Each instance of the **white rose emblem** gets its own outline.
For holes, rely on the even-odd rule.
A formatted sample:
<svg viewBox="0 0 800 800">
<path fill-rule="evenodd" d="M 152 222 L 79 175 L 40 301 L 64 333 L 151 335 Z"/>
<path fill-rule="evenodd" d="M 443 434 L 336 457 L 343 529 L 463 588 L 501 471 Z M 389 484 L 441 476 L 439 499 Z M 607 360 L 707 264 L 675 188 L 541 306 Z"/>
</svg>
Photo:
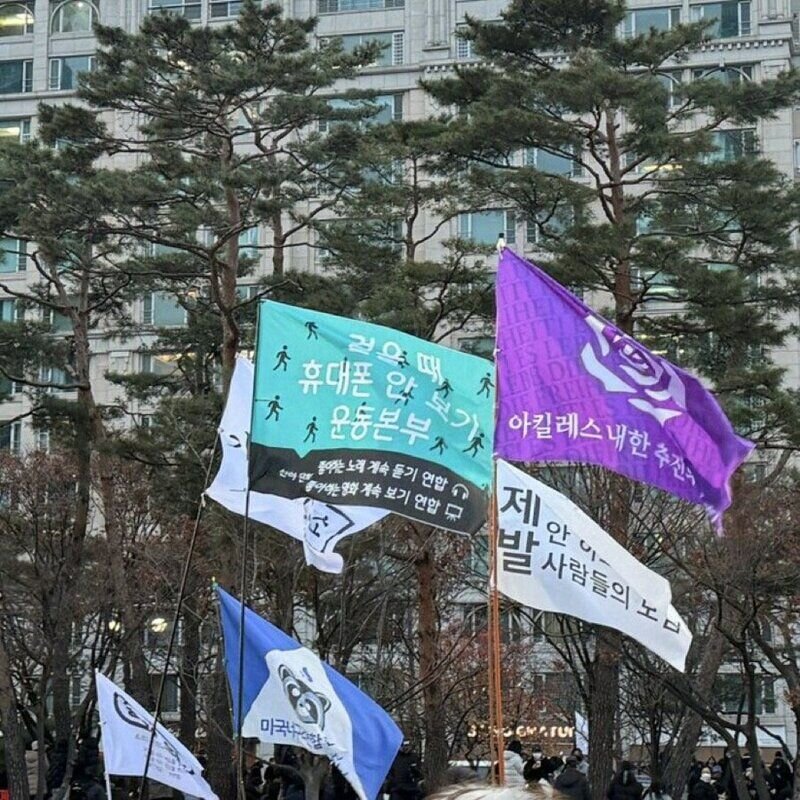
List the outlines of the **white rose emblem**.
<svg viewBox="0 0 800 800">
<path fill-rule="evenodd" d="M 596 341 L 587 343 L 581 351 L 581 361 L 588 372 L 602 383 L 607 392 L 629 394 L 628 401 L 634 407 L 651 415 L 662 425 L 668 420 L 685 412 L 685 387 L 680 377 L 666 360 L 656 358 L 634 340 L 609 326 L 596 316 L 590 314 L 585 317 L 585 321 L 594 334 Z"/>
</svg>

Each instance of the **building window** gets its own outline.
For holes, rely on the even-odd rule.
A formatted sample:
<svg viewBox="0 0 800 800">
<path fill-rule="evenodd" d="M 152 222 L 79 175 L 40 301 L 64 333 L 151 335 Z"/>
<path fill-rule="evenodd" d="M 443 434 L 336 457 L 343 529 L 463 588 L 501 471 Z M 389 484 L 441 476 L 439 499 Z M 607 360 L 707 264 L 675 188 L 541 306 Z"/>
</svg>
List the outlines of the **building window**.
<svg viewBox="0 0 800 800">
<path fill-rule="evenodd" d="M 473 336 L 458 339 L 458 348 L 464 352 L 492 361 L 494 360 L 495 350 L 495 338 L 491 336 Z"/>
<path fill-rule="evenodd" d="M 72 90 L 78 88 L 78 76 L 84 72 L 91 71 L 94 67 L 95 59 L 93 55 L 50 58 L 49 85 L 49 90 Z"/>
<path fill-rule="evenodd" d="M 211 2 L 210 7 L 210 18 L 215 19 L 233 17 L 237 16 L 240 12 L 242 5 L 241 0 L 226 0 L 222 2 Z"/>
<path fill-rule="evenodd" d="M 740 673 L 719 673 L 716 678 L 714 687 L 715 695 L 721 711 L 728 714 L 737 714 L 741 711 L 747 714 L 747 689 L 745 679 Z M 776 710 L 776 704 L 774 678 L 766 675 L 759 675 L 755 677 L 756 714 L 774 714 Z"/>
<path fill-rule="evenodd" d="M 384 9 L 403 9 L 405 4 L 404 0 L 319 0 L 318 5 L 318 13 L 334 13 L 350 11 L 375 10 Z"/>
<path fill-rule="evenodd" d="M 753 65 L 744 65 L 742 66 L 729 67 L 723 66 L 708 70 L 697 69 L 692 71 L 692 76 L 694 80 L 715 80 L 730 86 L 736 85 L 753 80 Z"/>
<path fill-rule="evenodd" d="M 404 32 L 400 31 L 389 32 L 354 34 L 348 34 L 336 37 L 325 37 L 320 40 L 320 45 L 324 46 L 335 38 L 341 41 L 344 52 L 351 53 L 358 47 L 363 45 L 376 44 L 381 48 L 372 65 L 377 66 L 389 66 L 400 65 L 404 63 Z"/>
<path fill-rule="evenodd" d="M 659 81 L 666 92 L 667 96 L 667 100 L 666 104 L 667 108 L 672 108 L 678 106 L 681 100 L 679 89 L 681 85 L 680 72 L 666 72 L 664 73 L 657 73 L 655 77 Z"/>
<path fill-rule="evenodd" d="M 474 636 L 486 630 L 488 617 L 488 610 L 487 603 L 484 602 L 480 603 L 475 603 L 463 604 L 462 609 L 465 632 Z"/>
<path fill-rule="evenodd" d="M 476 212 L 463 213 L 458 216 L 458 237 L 468 239 L 480 245 L 495 245 L 501 233 L 504 236 L 507 244 L 514 244 L 516 240 L 516 222 L 512 211 L 499 209 Z"/>
<path fill-rule="evenodd" d="M 52 17 L 51 26 L 51 32 L 55 34 L 91 33 L 94 25 L 98 19 L 97 9 L 93 4 L 84 0 L 67 0 L 56 7 Z"/>
<path fill-rule="evenodd" d="M 708 20 L 710 24 L 705 33 L 712 38 L 730 38 L 751 35 L 751 5 L 750 1 L 727 0 L 727 2 L 709 3 L 694 5 L 690 7 L 692 21 Z"/>
<path fill-rule="evenodd" d="M 538 245 L 561 236 L 574 222 L 574 213 L 571 207 L 562 204 L 556 208 L 538 213 L 535 218 L 526 220 L 526 243 Z"/>
<path fill-rule="evenodd" d="M 20 239 L 4 237 L 0 237 L 0 274 L 5 274 L 21 272 L 25 271 L 27 258 L 26 253 L 26 242 Z"/>
<path fill-rule="evenodd" d="M 200 20 L 201 16 L 201 4 L 196 0 L 149 0 L 149 9 L 150 13 L 169 13 L 179 15 L 191 20 Z"/>
<path fill-rule="evenodd" d="M 4 37 L 23 36 L 32 34 L 34 25 L 33 6 L 32 2 L 24 3 L 11 3 L 0 5 L 0 37 Z"/>
<path fill-rule="evenodd" d="M 535 147 L 525 149 L 525 165 L 535 168 L 541 172 L 552 175 L 567 177 L 580 177 L 582 173 L 582 166 L 571 157 L 548 150 L 544 148 Z M 569 148 L 567 152 L 571 152 L 573 148 Z"/>
<path fill-rule="evenodd" d="M 140 373 L 155 376 L 167 376 L 173 373 L 175 369 L 175 357 L 167 353 L 162 354 L 150 353 L 140 353 Z"/>
<path fill-rule="evenodd" d="M 49 453 L 50 449 L 50 435 L 48 430 L 37 430 L 35 433 L 35 449 L 41 452 Z"/>
<path fill-rule="evenodd" d="M 142 324 L 162 327 L 178 327 L 186 324 L 186 310 L 176 302 L 173 296 L 160 292 L 153 292 L 144 296 L 142 310 Z"/>
<path fill-rule="evenodd" d="M 21 435 L 21 421 L 16 421 L 9 423 L 0 423 L 0 451 L 9 452 L 15 455 L 19 455 L 20 451 Z"/>
<path fill-rule="evenodd" d="M 32 60 L 16 60 L 14 61 L 4 61 L 0 62 L 0 94 L 28 93 L 32 91 Z"/>
<path fill-rule="evenodd" d="M 637 9 L 627 12 L 624 20 L 621 24 L 621 35 L 626 38 L 648 34 L 651 30 L 662 31 L 667 31 L 680 24 L 680 6 L 661 7 Z"/>
<path fill-rule="evenodd" d="M 238 238 L 239 250 L 239 257 L 251 260 L 258 261 L 260 257 L 259 240 L 259 227 L 253 227 L 241 232 Z"/>
<path fill-rule="evenodd" d="M 459 35 L 460 29 L 466 29 L 466 26 L 461 26 L 456 30 L 455 49 L 455 56 L 457 60 L 464 61 L 472 60 L 475 56 L 474 51 L 474 41 L 463 38 Z"/>
<path fill-rule="evenodd" d="M 377 112 L 373 115 L 357 122 L 361 125 L 386 124 L 393 121 L 399 121 L 403 119 L 403 95 L 398 93 L 383 95 L 379 95 L 369 99 L 368 102 L 378 107 Z M 344 112 L 362 108 L 365 101 L 354 101 L 341 98 L 333 98 L 329 100 L 329 105 L 334 111 L 338 109 Z M 331 125 L 346 123 L 348 119 L 344 118 L 340 121 L 334 120 L 320 120 L 319 127 L 320 132 L 327 132 Z"/>
<path fill-rule="evenodd" d="M 165 681 L 160 710 L 165 713 L 172 714 L 179 712 L 179 691 L 178 676 L 175 674 L 167 674 Z M 160 688 L 161 678 L 161 674 L 150 674 L 153 697 L 156 697 Z"/>
<path fill-rule="evenodd" d="M 13 140 L 15 139 L 21 143 L 29 142 L 31 135 L 31 118 L 18 118 L 16 119 L 10 119 L 0 120 L 0 142 Z"/>
<path fill-rule="evenodd" d="M 49 393 L 62 390 L 67 383 L 68 379 L 64 371 L 58 368 L 41 366 L 39 370 L 38 381 L 43 384 L 50 384 L 43 390 Z"/>
<path fill-rule="evenodd" d="M 11 298 L 0 299 L 0 322 L 16 322 L 21 320 L 21 310 L 15 299 Z"/>
<path fill-rule="evenodd" d="M 728 163 L 756 153 L 757 149 L 755 131 L 751 129 L 735 130 L 717 131 L 713 133 L 713 151 L 705 155 L 705 162 L 710 163 Z"/>
</svg>

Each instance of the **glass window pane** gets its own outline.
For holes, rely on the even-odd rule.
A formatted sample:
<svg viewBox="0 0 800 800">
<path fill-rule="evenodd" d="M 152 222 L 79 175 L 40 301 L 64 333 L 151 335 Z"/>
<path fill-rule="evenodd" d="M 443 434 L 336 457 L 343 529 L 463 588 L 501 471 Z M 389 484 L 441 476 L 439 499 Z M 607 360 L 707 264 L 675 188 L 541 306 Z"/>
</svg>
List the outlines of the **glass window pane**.
<svg viewBox="0 0 800 800">
<path fill-rule="evenodd" d="M 5 94 L 23 92 L 24 61 L 19 60 L 17 61 L 10 61 L 0 62 L 0 93 Z"/>
<path fill-rule="evenodd" d="M 152 316 L 153 324 L 159 326 L 181 326 L 185 324 L 186 318 L 186 313 L 183 307 L 179 305 L 171 295 L 165 293 L 157 292 L 153 294 L 152 305 Z"/>
<path fill-rule="evenodd" d="M 0 237 L 0 273 L 13 273 L 25 270 L 26 262 L 26 258 L 25 254 L 26 250 L 24 241 L 18 239 L 5 237 Z"/>
<path fill-rule="evenodd" d="M 651 9 L 641 9 L 634 12 L 636 17 L 635 21 L 637 34 L 645 34 L 652 28 L 661 31 L 668 30 L 670 26 L 670 10 L 666 8 L 653 8 Z"/>
<path fill-rule="evenodd" d="M 63 33 L 90 32 L 95 19 L 95 11 L 92 5 L 84 0 L 71 0 L 58 7 L 53 23 L 53 31 Z"/>
<path fill-rule="evenodd" d="M 484 211 L 471 214 L 471 233 L 470 238 L 478 244 L 492 245 L 496 243 L 500 235 L 506 235 L 506 213 L 502 210 L 494 210 L 492 211 Z"/>
<path fill-rule="evenodd" d="M 0 6 L 0 37 L 20 36 L 33 33 L 33 21 L 32 6 L 28 4 L 22 4 L 12 3 Z"/>
</svg>

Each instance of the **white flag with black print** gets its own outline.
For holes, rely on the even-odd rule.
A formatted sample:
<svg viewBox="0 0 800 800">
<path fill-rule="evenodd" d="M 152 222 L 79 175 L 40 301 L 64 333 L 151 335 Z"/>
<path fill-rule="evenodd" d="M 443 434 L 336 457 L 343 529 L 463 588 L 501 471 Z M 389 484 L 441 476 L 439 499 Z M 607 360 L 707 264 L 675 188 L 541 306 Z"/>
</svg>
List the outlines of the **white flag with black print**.
<svg viewBox="0 0 800 800">
<path fill-rule="evenodd" d="M 227 509 L 243 516 L 247 509 L 249 518 L 271 526 L 303 542 L 306 562 L 324 572 L 339 573 L 343 571 L 344 559 L 333 549 L 341 539 L 366 528 L 384 518 L 388 512 L 382 509 L 358 506 L 338 506 L 307 498 L 289 499 L 270 494 L 251 491 L 248 506 L 247 493 L 248 468 L 247 457 L 247 439 L 250 425 L 254 377 L 253 363 L 241 357 L 237 360 L 219 430 L 222 453 L 220 468 L 206 494 Z"/>
<path fill-rule="evenodd" d="M 536 609 L 569 615 L 618 630 L 636 640 L 682 673 L 685 668 L 685 661 L 692 639 L 691 633 L 671 603 L 671 588 L 668 581 L 642 564 L 568 498 L 504 461 L 498 459 L 496 488 L 499 519 L 497 563 L 497 589 L 513 600 Z"/>
<path fill-rule="evenodd" d="M 219 800 L 202 775 L 202 767 L 193 754 L 170 732 L 159 723 L 156 730 L 149 762 L 147 757 L 154 720 L 150 713 L 101 673 L 95 673 L 105 771 L 110 775 L 144 777 L 146 765 L 148 778 L 178 790 L 182 793 L 207 800 Z"/>
</svg>

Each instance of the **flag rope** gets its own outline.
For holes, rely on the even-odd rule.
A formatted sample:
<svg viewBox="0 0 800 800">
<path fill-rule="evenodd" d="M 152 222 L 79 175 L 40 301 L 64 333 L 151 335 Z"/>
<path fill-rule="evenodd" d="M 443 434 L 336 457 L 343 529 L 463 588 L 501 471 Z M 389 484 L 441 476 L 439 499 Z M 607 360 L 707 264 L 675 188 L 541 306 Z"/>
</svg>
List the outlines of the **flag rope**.
<svg viewBox="0 0 800 800">
<path fill-rule="evenodd" d="M 148 770 L 150 764 L 157 727 L 160 721 L 160 715 L 165 686 L 176 639 L 181 610 L 185 596 L 189 572 L 191 565 L 205 505 L 205 488 L 200 497 L 186 558 L 184 562 L 181 578 L 177 603 L 173 619 L 163 670 L 160 677 L 159 686 L 153 714 L 154 722 L 150 734 L 146 758 L 138 796 L 139 800 L 143 800 L 144 796 Z M 208 485 L 218 445 L 218 437 L 215 437 L 213 448 L 209 459 L 204 481 L 204 487 Z"/>
</svg>

